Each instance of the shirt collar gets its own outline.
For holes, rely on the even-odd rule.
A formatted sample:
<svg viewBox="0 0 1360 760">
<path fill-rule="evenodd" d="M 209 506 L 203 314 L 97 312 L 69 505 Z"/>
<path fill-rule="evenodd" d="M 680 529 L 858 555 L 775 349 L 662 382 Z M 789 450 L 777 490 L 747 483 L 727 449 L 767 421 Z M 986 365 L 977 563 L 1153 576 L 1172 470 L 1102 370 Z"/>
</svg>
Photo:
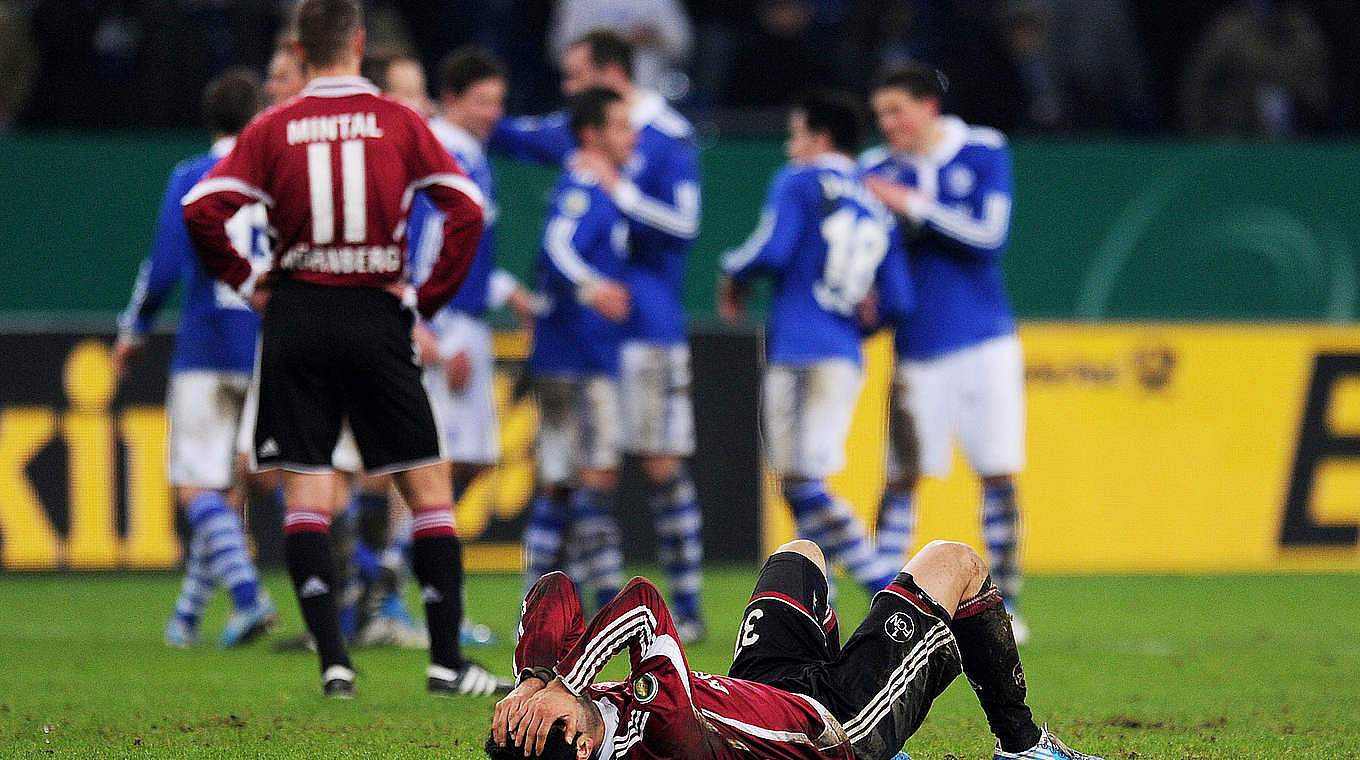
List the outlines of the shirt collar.
<svg viewBox="0 0 1360 760">
<path fill-rule="evenodd" d="M 368 94 L 379 95 L 380 91 L 367 79 L 361 76 L 348 75 L 331 77 L 318 77 L 311 79 L 301 93 L 302 96 L 330 97 L 341 97 L 359 94 Z"/>
<path fill-rule="evenodd" d="M 618 708 L 607 699 L 598 699 L 593 701 L 600 711 L 604 732 L 595 760 L 614 760 L 614 747 L 619 721 L 619 715 Z"/>
<path fill-rule="evenodd" d="M 968 135 L 968 126 L 962 119 L 951 114 L 940 116 L 938 122 L 941 132 L 941 138 L 934 147 L 927 152 L 919 153 L 903 151 L 894 153 L 897 157 L 912 163 L 930 163 L 943 165 L 953 159 L 966 143 Z"/>
<path fill-rule="evenodd" d="M 843 154 L 832 152 L 828 152 L 819 155 L 810 160 L 809 165 L 832 169 L 852 176 L 856 174 L 857 165 L 854 159 Z"/>
<path fill-rule="evenodd" d="M 234 136 L 226 136 L 218 139 L 213 143 L 210 149 L 211 155 L 219 158 L 227 155 L 233 149 L 236 139 Z"/>
<path fill-rule="evenodd" d="M 451 152 L 467 158 L 470 163 L 483 163 L 485 158 L 485 149 L 481 141 L 477 140 L 470 132 L 440 116 L 436 116 L 430 120 L 429 125 L 432 131 L 447 150 Z M 470 170 L 472 167 L 464 167 Z"/>
</svg>

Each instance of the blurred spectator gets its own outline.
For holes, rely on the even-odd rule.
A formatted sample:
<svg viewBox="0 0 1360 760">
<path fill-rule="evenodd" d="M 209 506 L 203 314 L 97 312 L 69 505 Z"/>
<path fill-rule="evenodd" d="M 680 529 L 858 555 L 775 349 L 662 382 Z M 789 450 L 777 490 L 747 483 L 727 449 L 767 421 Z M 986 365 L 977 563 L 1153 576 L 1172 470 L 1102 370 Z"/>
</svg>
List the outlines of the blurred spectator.
<svg viewBox="0 0 1360 760">
<path fill-rule="evenodd" d="M 1268 0 L 1247 0 L 1221 11 L 1211 20 L 1191 56 L 1183 77 L 1180 113 L 1182 127 L 1190 133 L 1275 138 L 1319 131 L 1327 125 L 1331 96 L 1328 44 L 1319 25 L 1300 3 Z"/>
<path fill-rule="evenodd" d="M 554 60 L 560 60 L 568 47 L 594 29 L 606 28 L 619 33 L 634 45 L 634 81 L 642 88 L 657 91 L 670 101 L 687 97 L 691 85 L 688 77 L 681 68 L 689 59 L 693 45 L 693 31 L 685 8 L 680 0 L 558 0 L 550 33 L 550 54 Z"/>
<path fill-rule="evenodd" d="M 1038 0 L 1005 0 L 987 3 L 953 0 L 954 27 L 948 38 L 952 41 L 942 68 L 955 82 L 952 110 L 967 122 L 996 128 L 1008 133 L 1048 132 L 1066 127 L 1069 114 L 1066 99 L 1051 56 L 1049 35 L 1050 25 L 1048 9 Z"/>
<path fill-rule="evenodd" d="M 0 52 L 0 88 L 0 130 L 5 130 L 26 102 L 37 70 L 36 48 L 27 21 L 11 3 L 0 1 Z"/>
<path fill-rule="evenodd" d="M 686 7 L 695 28 L 695 53 L 692 58 L 691 73 L 693 81 L 689 102 L 702 106 L 712 106 L 726 88 L 730 69 L 730 62 L 737 44 L 739 31 L 751 18 L 745 0 L 687 0 Z"/>
<path fill-rule="evenodd" d="M 837 56 L 814 41 L 813 30 L 816 8 L 811 0 L 757 0 L 754 11 L 754 23 L 741 30 L 729 73 L 726 100 L 729 105 L 756 106 L 782 109 L 808 89 L 837 86 L 841 77 Z"/>
<path fill-rule="evenodd" d="M 1069 101 L 1070 126 L 1077 131 L 1111 131 L 1148 132 L 1158 129 L 1157 108 L 1153 99 L 1147 61 L 1141 42 L 1131 23 L 1131 15 L 1124 0 L 1048 0 L 1052 22 L 1050 49 Z"/>
<path fill-rule="evenodd" d="M 429 97 L 425 72 L 418 60 L 401 47 L 381 46 L 366 52 L 361 64 L 361 73 L 385 94 L 402 102 L 428 119 L 435 114 L 434 102 Z"/>
</svg>

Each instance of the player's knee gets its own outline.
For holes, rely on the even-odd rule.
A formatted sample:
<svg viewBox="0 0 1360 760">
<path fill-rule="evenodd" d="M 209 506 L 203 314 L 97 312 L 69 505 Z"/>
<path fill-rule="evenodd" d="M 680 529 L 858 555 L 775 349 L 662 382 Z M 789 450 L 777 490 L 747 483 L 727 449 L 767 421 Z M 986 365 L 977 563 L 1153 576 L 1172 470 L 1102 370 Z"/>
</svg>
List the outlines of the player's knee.
<svg viewBox="0 0 1360 760">
<path fill-rule="evenodd" d="M 988 572 L 985 560 L 970 546 L 961 542 L 942 540 L 933 540 L 919 551 L 917 557 L 928 558 L 947 566 L 964 579 L 969 581 L 976 580 L 980 583 Z"/>
<path fill-rule="evenodd" d="M 657 484 L 665 484 L 677 477 L 680 470 L 681 462 L 679 458 L 668 456 L 647 456 L 640 459 L 640 466 L 648 480 Z"/>
<path fill-rule="evenodd" d="M 886 490 L 893 492 L 907 494 L 914 493 L 919 479 L 918 473 L 910 473 L 889 479 L 886 484 Z"/>
<path fill-rule="evenodd" d="M 607 492 L 615 490 L 617 479 L 615 470 L 593 469 L 582 470 L 580 480 L 582 486 L 593 491 Z"/>
<path fill-rule="evenodd" d="M 823 552 L 815 542 L 804 539 L 796 539 L 782 545 L 776 549 L 775 553 L 784 552 L 790 552 L 802 555 L 812 561 L 825 575 L 827 571 Z"/>
</svg>

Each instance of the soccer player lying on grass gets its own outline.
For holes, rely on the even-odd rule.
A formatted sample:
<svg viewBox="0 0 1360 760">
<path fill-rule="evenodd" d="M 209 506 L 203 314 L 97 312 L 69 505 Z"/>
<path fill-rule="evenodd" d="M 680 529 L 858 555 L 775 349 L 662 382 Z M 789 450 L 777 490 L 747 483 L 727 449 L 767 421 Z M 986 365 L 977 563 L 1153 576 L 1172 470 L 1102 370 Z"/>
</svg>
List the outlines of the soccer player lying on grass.
<svg viewBox="0 0 1360 760">
<path fill-rule="evenodd" d="M 1034 722 L 1025 701 L 1025 680 L 1007 614 L 982 558 L 965 544 L 933 541 L 913 557 L 887 588 L 875 594 L 867 617 L 841 648 L 836 615 L 828 606 L 824 557 L 815 543 L 801 539 L 781 546 L 764 564 L 745 612 L 729 677 L 691 671 L 658 588 L 642 577 L 635 578 L 586 625 L 571 581 L 559 572 L 543 576 L 526 596 L 521 634 L 514 659 L 520 685 L 496 705 L 486 751 L 492 760 L 652 760 L 760 758 L 764 760 L 889 760 L 922 723 L 932 701 L 963 671 L 974 688 L 998 743 L 993 758 L 1100 760 L 1071 750 Z M 632 667 L 626 682 L 591 684 L 606 662 L 627 647 Z"/>
</svg>

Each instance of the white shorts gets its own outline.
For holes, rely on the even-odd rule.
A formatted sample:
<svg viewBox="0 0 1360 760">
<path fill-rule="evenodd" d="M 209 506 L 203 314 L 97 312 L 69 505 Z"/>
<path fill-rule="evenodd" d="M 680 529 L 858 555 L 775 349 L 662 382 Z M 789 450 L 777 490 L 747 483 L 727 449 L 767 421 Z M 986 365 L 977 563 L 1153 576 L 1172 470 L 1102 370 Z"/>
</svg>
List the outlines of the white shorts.
<svg viewBox="0 0 1360 760">
<path fill-rule="evenodd" d="M 620 389 L 623 420 L 623 449 L 635 454 L 686 457 L 693 454 L 695 443 L 693 411 L 690 390 L 691 379 L 689 347 L 685 344 L 672 345 L 631 341 L 623 343 L 620 353 Z"/>
<path fill-rule="evenodd" d="M 922 473 L 936 477 L 947 477 L 952 467 L 953 443 L 956 437 L 971 467 L 981 477 L 1016 474 L 1024 467 L 1024 371 L 1022 349 L 1017 335 L 1009 335 L 991 339 L 927 361 L 899 362 L 894 375 L 894 397 L 905 402 L 916 429 L 919 446 L 919 466 Z M 888 477 L 900 475 L 902 468 L 889 446 Z"/>
<path fill-rule="evenodd" d="M 808 479 L 820 479 L 839 473 L 846 464 L 846 440 L 863 382 L 862 370 L 850 360 L 834 359 L 799 367 L 774 364 L 766 368 L 763 383 L 763 421 L 764 443 L 770 467 L 781 476 Z"/>
<path fill-rule="evenodd" d="M 493 465 L 499 460 L 499 425 L 494 398 L 494 362 L 491 331 L 482 321 L 463 314 L 456 314 L 440 321 L 438 325 L 441 354 L 449 358 L 461 351 L 467 353 L 471 363 L 468 383 L 461 391 L 450 388 L 443 366 L 424 368 L 423 379 L 437 423 L 445 440 L 446 453 L 454 463 Z"/>
<path fill-rule="evenodd" d="M 540 412 L 540 419 L 537 437 L 537 456 L 540 481 L 546 485 L 572 485 L 582 469 L 609 470 L 617 467 L 619 460 L 618 433 L 618 389 L 615 380 L 605 376 L 594 376 L 584 379 L 548 376 L 535 379 L 534 386 Z"/>
<path fill-rule="evenodd" d="M 246 456 L 248 462 L 254 446 L 254 427 L 259 394 L 258 373 L 253 377 L 248 377 L 248 387 L 235 443 L 236 452 Z M 348 421 L 344 421 L 332 456 L 332 466 L 339 471 L 349 473 L 362 473 L 364 469 L 362 459 Z M 257 350 L 257 368 L 259 359 Z"/>
<path fill-rule="evenodd" d="M 234 468 L 234 446 L 251 377 L 245 373 L 231 373 L 206 370 L 191 370 L 173 373 L 169 379 L 165 404 L 169 423 L 168 478 L 171 485 L 223 490 L 232 485 Z"/>
</svg>

